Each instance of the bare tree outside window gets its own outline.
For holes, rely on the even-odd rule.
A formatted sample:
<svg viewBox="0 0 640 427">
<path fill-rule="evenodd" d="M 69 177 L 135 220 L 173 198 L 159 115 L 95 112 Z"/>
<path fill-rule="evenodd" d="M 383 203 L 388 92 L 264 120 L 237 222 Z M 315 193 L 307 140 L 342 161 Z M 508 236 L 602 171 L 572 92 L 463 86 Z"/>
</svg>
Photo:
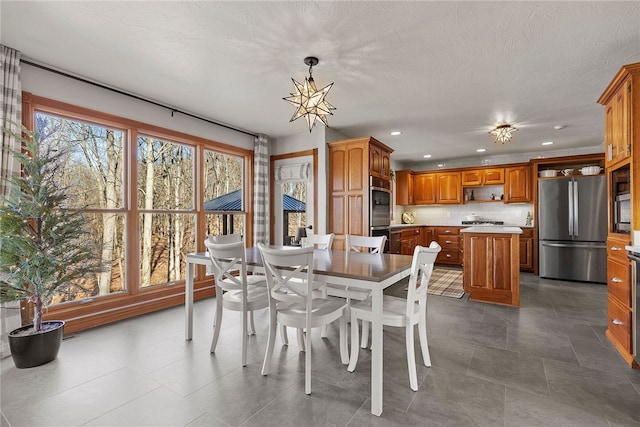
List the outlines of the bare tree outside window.
<svg viewBox="0 0 640 427">
<path fill-rule="evenodd" d="M 61 187 L 70 189 L 68 209 L 87 208 L 87 220 L 91 228 L 98 247 L 102 247 L 101 254 L 95 254 L 112 267 L 96 276 L 90 295 L 83 291 L 72 293 L 72 300 L 104 295 L 124 290 L 125 285 L 122 258 L 124 254 L 124 215 L 118 212 L 123 210 L 124 191 L 122 183 L 123 169 L 123 149 L 126 139 L 125 131 L 38 112 L 35 116 L 35 130 L 42 144 L 66 153 L 60 160 L 65 163 L 59 170 L 57 179 Z M 53 298 L 55 303 L 69 301 L 70 296 L 61 294 Z"/>
</svg>

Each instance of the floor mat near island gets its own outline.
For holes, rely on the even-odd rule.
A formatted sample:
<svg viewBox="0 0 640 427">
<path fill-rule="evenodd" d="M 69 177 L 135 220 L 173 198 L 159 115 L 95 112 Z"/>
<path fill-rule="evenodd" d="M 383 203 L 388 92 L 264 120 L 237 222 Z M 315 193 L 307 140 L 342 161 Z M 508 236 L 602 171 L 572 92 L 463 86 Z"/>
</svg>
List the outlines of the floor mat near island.
<svg viewBox="0 0 640 427">
<path fill-rule="evenodd" d="M 440 268 L 434 268 L 428 288 L 428 293 L 430 294 L 450 297 L 455 298 L 460 298 L 464 295 L 463 286 L 463 273 L 461 270 Z"/>
<path fill-rule="evenodd" d="M 459 299 L 464 295 L 463 286 L 463 274 L 462 270 L 437 267 L 433 270 L 428 289 L 428 293 L 434 295 L 450 297 Z M 385 294 L 391 295 L 402 298 L 406 298 L 407 290 L 408 277 L 388 288 L 384 290 Z"/>
</svg>

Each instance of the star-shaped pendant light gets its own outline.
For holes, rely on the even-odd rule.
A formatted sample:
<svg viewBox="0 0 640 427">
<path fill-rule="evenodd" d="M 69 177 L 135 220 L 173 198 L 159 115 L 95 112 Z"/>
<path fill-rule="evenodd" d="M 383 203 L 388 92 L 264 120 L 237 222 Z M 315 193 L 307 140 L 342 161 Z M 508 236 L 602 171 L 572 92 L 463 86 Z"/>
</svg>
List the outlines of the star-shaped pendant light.
<svg viewBox="0 0 640 427">
<path fill-rule="evenodd" d="M 282 98 L 298 108 L 290 120 L 290 122 L 304 116 L 310 131 L 311 132 L 317 120 L 324 123 L 328 127 L 327 115 L 333 115 L 332 110 L 337 109 L 325 100 L 325 98 L 334 83 L 332 83 L 318 90 L 312 76 L 312 67 L 318 64 L 319 60 L 315 57 L 306 57 L 303 62 L 309 66 L 309 78 L 305 78 L 304 85 L 292 78 L 295 88 L 295 93 L 290 93 L 291 96 Z"/>
<path fill-rule="evenodd" d="M 504 144 L 510 142 L 513 133 L 517 131 L 518 129 L 509 124 L 504 124 L 498 126 L 494 129 L 488 133 L 495 136 L 495 143 L 500 143 Z"/>
</svg>

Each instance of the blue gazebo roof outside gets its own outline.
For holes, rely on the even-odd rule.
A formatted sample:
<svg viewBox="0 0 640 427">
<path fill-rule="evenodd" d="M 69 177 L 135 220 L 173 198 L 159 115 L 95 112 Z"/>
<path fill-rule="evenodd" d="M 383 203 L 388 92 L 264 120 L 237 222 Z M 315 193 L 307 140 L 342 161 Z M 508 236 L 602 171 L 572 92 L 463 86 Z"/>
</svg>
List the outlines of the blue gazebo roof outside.
<svg viewBox="0 0 640 427">
<path fill-rule="evenodd" d="M 236 190 L 205 202 L 204 207 L 205 210 L 227 211 L 241 211 L 241 206 L 242 190 Z M 285 194 L 283 197 L 283 210 L 291 212 L 306 212 L 306 203 Z"/>
</svg>

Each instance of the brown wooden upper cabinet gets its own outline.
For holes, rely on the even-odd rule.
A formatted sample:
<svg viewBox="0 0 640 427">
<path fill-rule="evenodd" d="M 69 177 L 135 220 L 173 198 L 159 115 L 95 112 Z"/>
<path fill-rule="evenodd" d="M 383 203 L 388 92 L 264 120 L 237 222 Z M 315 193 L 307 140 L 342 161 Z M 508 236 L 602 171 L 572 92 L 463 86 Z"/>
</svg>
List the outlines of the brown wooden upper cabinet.
<svg viewBox="0 0 640 427">
<path fill-rule="evenodd" d="M 403 170 L 401 171 L 396 171 L 395 175 L 396 183 L 396 204 L 400 206 L 414 205 L 414 172 L 407 170 Z"/>
<path fill-rule="evenodd" d="M 504 203 L 515 203 L 532 202 L 532 188 L 531 166 L 527 164 L 528 165 L 509 167 L 505 168 L 505 182 L 504 187 L 505 193 Z"/>
<path fill-rule="evenodd" d="M 631 154 L 631 141 L 630 137 L 631 133 L 629 128 L 632 88 L 631 78 L 627 78 L 615 92 L 608 99 L 605 104 L 605 164 L 607 168 L 618 162 L 629 158 Z"/>
<path fill-rule="evenodd" d="M 370 145 L 369 151 L 369 155 L 370 175 L 388 180 L 390 180 L 390 153 L 386 150 L 378 146 L 374 145 Z"/>
<path fill-rule="evenodd" d="M 436 174 L 437 196 L 436 203 L 443 204 L 458 204 L 462 203 L 461 173 L 458 171 L 456 172 L 444 172 Z"/>
<path fill-rule="evenodd" d="M 408 170 L 396 171 L 396 204 L 400 206 L 407 205 L 449 204 L 463 204 L 463 187 L 469 187 L 485 185 L 504 185 L 505 203 L 519 203 L 532 201 L 532 181 L 531 166 L 527 164 L 519 164 L 512 166 L 471 170 L 452 170 L 437 172 L 432 171 L 416 172 Z"/>
<path fill-rule="evenodd" d="M 414 178 L 413 187 L 413 201 L 415 205 L 428 204 L 433 204 L 437 203 L 437 190 L 436 183 L 437 181 L 435 173 L 415 173 L 413 177 Z"/>
<path fill-rule="evenodd" d="M 493 185 L 504 184 L 504 168 L 492 168 L 490 169 L 466 170 L 462 172 L 462 186 L 472 186 Z"/>
</svg>

